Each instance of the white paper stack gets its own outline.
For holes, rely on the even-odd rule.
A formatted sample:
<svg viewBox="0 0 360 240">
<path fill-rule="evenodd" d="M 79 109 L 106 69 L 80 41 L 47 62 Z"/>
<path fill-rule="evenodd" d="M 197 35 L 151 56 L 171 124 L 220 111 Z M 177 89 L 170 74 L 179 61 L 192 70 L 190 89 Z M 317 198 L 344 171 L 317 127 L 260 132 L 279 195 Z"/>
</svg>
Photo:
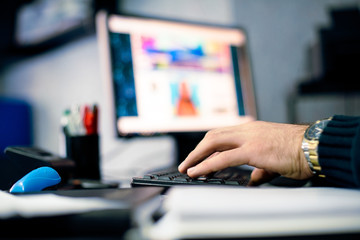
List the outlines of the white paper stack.
<svg viewBox="0 0 360 240">
<path fill-rule="evenodd" d="M 279 236 L 286 236 L 346 233 L 360 233 L 360 190 L 332 188 L 246 188 L 195 186 L 197 187 L 175 187 L 170 190 L 164 204 L 165 216 L 153 226 L 149 233 L 150 238 L 159 239 L 202 238 L 210 237 L 214 238 Z"/>
</svg>

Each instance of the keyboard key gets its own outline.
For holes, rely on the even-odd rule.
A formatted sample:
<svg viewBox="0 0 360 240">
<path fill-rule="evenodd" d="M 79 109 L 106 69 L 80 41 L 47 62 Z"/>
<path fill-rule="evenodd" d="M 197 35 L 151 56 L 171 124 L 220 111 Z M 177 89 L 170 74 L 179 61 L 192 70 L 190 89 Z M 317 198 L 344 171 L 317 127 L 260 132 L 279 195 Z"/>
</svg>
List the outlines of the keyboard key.
<svg viewBox="0 0 360 240">
<path fill-rule="evenodd" d="M 225 182 L 221 179 L 209 179 L 208 178 L 207 183 L 212 184 L 224 184 Z"/>
<path fill-rule="evenodd" d="M 207 177 L 203 176 L 196 178 L 196 180 L 201 181 L 207 181 Z"/>
<path fill-rule="evenodd" d="M 239 185 L 239 182 L 234 180 L 224 180 L 224 183 L 227 185 Z"/>
<path fill-rule="evenodd" d="M 183 177 L 177 177 L 179 178 L 175 178 L 174 181 L 180 182 L 184 182 L 184 183 L 192 181 L 191 180 L 191 179 Z"/>
<path fill-rule="evenodd" d="M 145 176 L 144 174 L 144 179 L 155 179 L 155 176 L 152 174 L 146 174 Z"/>
</svg>

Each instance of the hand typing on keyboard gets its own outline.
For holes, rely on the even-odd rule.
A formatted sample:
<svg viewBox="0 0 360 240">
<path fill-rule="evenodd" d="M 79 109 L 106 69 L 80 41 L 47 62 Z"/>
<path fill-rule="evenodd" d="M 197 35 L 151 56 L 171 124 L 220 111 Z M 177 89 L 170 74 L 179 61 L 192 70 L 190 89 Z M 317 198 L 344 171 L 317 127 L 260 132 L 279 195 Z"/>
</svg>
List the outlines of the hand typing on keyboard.
<svg viewBox="0 0 360 240">
<path fill-rule="evenodd" d="M 232 127 L 227 127 L 209 131 L 204 138 L 180 165 L 178 169 L 180 173 L 187 173 L 189 177 L 195 178 L 209 174 L 226 168 L 245 164 L 256 167 L 251 175 L 251 184 L 256 185 L 270 180 L 279 175 L 295 179 L 305 179 L 309 178 L 313 175 L 309 167 L 301 148 L 301 144 L 304 132 L 308 126 L 302 125 L 280 124 L 267 122 L 256 121 Z"/>
</svg>

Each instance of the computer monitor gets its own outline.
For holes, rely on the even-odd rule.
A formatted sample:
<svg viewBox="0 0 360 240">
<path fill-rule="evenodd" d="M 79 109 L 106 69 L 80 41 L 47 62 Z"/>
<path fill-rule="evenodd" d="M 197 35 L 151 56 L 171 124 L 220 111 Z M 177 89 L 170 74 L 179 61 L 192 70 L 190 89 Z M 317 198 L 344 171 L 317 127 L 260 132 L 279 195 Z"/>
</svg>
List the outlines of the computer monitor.
<svg viewBox="0 0 360 240">
<path fill-rule="evenodd" d="M 155 133 L 168 133 L 173 134 L 205 132 L 211 129 L 232 125 L 240 124 L 256 117 L 256 108 L 249 59 L 247 52 L 247 39 L 244 31 L 238 28 L 209 26 L 200 24 L 194 24 L 165 20 L 108 14 L 102 12 L 97 15 L 97 29 L 105 79 L 109 102 L 112 106 L 113 119 L 118 136 L 137 135 L 147 135 Z"/>
</svg>

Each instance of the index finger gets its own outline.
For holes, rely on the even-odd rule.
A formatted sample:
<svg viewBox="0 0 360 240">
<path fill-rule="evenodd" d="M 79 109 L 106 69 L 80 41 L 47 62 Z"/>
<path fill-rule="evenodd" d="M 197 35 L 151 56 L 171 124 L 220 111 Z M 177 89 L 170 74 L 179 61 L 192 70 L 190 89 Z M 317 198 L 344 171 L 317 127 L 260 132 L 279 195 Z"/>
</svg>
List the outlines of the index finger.
<svg viewBox="0 0 360 240">
<path fill-rule="evenodd" d="M 216 152 L 220 152 L 234 148 L 237 145 L 233 142 L 234 137 L 231 133 L 234 131 L 230 131 L 226 128 L 209 131 L 196 147 L 179 166 L 178 169 L 181 173 L 186 173 L 187 169 L 197 164 L 207 158 L 211 155 Z"/>
</svg>

